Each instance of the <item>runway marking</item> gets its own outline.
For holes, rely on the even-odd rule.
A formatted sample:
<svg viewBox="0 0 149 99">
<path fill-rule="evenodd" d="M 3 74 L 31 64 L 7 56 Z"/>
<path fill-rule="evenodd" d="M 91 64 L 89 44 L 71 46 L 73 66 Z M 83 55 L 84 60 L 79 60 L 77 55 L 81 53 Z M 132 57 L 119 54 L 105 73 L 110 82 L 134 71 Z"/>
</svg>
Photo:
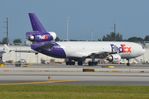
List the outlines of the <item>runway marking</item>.
<svg viewBox="0 0 149 99">
<path fill-rule="evenodd" d="M 50 84 L 55 83 L 61 83 L 74 82 L 79 82 L 76 80 L 47 80 L 49 81 L 45 81 L 33 82 L 16 82 L 12 83 L 14 82 L 10 83 L 0 83 L 0 85 L 18 85 L 31 84 L 48 84 L 52 83 Z"/>
</svg>

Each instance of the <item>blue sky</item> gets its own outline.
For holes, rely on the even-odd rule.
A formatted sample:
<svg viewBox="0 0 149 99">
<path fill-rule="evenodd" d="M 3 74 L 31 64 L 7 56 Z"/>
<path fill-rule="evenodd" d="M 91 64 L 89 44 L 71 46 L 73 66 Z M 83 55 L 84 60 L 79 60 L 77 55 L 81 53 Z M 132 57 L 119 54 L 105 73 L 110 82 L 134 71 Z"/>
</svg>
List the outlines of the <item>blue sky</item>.
<svg viewBox="0 0 149 99">
<path fill-rule="evenodd" d="M 113 31 L 113 24 L 117 24 L 117 30 L 115 31 L 122 33 L 122 34 L 124 38 L 128 38 L 132 36 L 136 36 L 143 37 L 146 35 L 149 35 L 149 0 L 0 0 L 0 39 L 1 39 L 5 36 L 4 31 L 5 33 L 5 18 L 8 17 L 9 19 L 9 38 L 12 40 L 16 38 L 20 38 L 24 40 L 25 40 L 25 33 L 32 30 L 30 24 L 29 20 L 28 15 L 29 12 L 33 12 L 37 14 L 37 15 L 40 19 L 47 30 L 48 31 L 52 31 L 56 32 L 59 37 L 65 39 L 66 39 L 66 21 L 69 16 L 69 39 L 81 39 L 86 40 L 102 38 L 103 35 L 107 34 L 112 31 Z"/>
</svg>

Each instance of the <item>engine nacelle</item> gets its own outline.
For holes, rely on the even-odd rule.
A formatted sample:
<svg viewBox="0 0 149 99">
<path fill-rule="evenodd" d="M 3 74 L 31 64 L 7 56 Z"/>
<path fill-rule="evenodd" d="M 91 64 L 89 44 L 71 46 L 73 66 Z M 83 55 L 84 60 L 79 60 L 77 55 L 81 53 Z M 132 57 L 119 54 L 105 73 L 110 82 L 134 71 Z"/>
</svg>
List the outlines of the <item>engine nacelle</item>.
<svg viewBox="0 0 149 99">
<path fill-rule="evenodd" d="M 43 33 L 36 31 L 34 32 L 27 32 L 26 35 L 27 39 L 33 42 L 39 42 L 48 41 L 52 41 L 56 39 L 56 37 L 57 37 L 55 32 Z"/>
<path fill-rule="evenodd" d="M 121 56 L 118 54 L 109 54 L 111 55 L 107 56 L 107 60 L 110 62 L 116 63 L 120 63 L 121 59 Z"/>
</svg>

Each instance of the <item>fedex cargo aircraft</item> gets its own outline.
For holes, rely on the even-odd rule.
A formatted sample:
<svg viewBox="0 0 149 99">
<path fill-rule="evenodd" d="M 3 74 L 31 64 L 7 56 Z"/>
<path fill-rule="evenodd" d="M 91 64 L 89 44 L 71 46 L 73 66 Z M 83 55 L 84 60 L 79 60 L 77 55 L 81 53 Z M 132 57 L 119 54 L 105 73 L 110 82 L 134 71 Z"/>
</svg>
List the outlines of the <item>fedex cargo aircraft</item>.
<svg viewBox="0 0 149 99">
<path fill-rule="evenodd" d="M 57 42 L 55 41 L 56 37 L 56 33 L 54 32 L 47 32 L 47 31 L 43 26 L 37 17 L 34 13 L 29 13 L 29 16 L 31 23 L 33 31 L 31 32 L 27 32 L 26 35 L 27 39 L 32 42 L 31 48 L 36 51 L 43 54 L 53 57 L 58 58 L 64 58 L 66 63 L 66 65 L 75 65 L 76 62 L 79 65 L 83 65 L 85 61 L 87 58 L 91 58 L 91 61 L 88 62 L 88 65 L 97 65 L 98 62 L 95 60 L 100 59 L 105 59 L 111 62 L 116 61 L 120 61 L 123 57 L 123 59 L 127 59 L 128 61 L 127 65 L 129 65 L 129 59 L 137 57 L 143 55 L 145 51 L 143 47 L 139 44 L 130 42 L 107 42 L 108 41 L 104 42 L 103 41 L 99 42 L 78 41 Z"/>
</svg>

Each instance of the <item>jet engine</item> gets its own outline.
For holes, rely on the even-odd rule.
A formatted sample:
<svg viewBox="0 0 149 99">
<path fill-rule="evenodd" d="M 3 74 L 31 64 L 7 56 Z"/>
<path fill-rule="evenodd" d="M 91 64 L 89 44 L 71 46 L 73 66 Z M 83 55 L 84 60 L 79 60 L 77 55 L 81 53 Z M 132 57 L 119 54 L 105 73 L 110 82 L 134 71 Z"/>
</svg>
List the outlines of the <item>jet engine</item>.
<svg viewBox="0 0 149 99">
<path fill-rule="evenodd" d="M 26 35 L 27 39 L 33 42 L 39 42 L 48 41 L 52 41 L 56 39 L 56 37 L 57 37 L 55 32 L 43 33 L 41 33 L 37 31 L 33 32 L 27 32 Z"/>
<path fill-rule="evenodd" d="M 121 56 L 118 54 L 109 54 L 111 55 L 107 56 L 107 60 L 110 62 L 116 63 L 120 63 L 121 59 Z"/>
</svg>

